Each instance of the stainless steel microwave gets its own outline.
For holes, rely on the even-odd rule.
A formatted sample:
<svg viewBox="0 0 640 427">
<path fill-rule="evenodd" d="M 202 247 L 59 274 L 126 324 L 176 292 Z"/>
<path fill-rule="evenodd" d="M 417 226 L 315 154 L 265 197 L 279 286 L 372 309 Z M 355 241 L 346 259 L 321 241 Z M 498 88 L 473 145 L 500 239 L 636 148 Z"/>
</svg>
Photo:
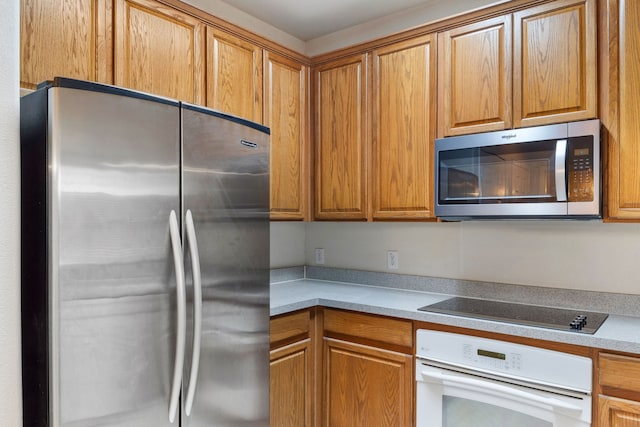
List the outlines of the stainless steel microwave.
<svg viewBox="0 0 640 427">
<path fill-rule="evenodd" d="M 446 219 L 537 218 L 601 218 L 600 120 L 592 120 L 436 139 L 435 144 L 436 216 Z"/>
</svg>

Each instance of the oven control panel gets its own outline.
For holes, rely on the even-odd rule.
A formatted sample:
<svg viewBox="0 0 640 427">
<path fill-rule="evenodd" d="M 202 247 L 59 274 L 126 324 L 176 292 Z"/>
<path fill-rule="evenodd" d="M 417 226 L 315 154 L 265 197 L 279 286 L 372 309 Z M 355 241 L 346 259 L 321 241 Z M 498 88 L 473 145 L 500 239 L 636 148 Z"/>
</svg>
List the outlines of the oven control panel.
<svg viewBox="0 0 640 427">
<path fill-rule="evenodd" d="M 536 347 L 477 337 L 431 330 L 418 330 L 416 338 L 416 361 L 427 363 L 432 362 L 436 364 L 483 372 L 490 374 L 559 387 L 590 392 L 592 388 L 592 360 L 589 358 Z"/>
<path fill-rule="evenodd" d="M 481 348 L 470 344 L 463 344 L 463 355 L 464 359 L 475 366 L 489 368 L 487 369 L 502 371 L 506 372 L 511 371 L 522 371 L 523 355 L 520 353 L 514 352 L 510 353 L 506 353 L 495 351 L 489 347 L 485 348 Z"/>
</svg>

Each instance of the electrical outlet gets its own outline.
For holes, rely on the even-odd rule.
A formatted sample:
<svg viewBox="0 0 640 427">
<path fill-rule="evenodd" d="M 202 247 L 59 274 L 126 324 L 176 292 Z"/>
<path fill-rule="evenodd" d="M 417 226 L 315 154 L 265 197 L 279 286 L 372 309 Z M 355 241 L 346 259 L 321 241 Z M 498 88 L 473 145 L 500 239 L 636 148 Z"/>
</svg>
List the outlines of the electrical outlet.
<svg viewBox="0 0 640 427">
<path fill-rule="evenodd" d="M 316 248 L 315 251 L 315 264 L 321 265 L 325 263 L 325 253 L 323 248 Z"/>
<path fill-rule="evenodd" d="M 399 255 L 398 251 L 387 251 L 387 268 L 396 270 L 399 269 Z"/>
</svg>

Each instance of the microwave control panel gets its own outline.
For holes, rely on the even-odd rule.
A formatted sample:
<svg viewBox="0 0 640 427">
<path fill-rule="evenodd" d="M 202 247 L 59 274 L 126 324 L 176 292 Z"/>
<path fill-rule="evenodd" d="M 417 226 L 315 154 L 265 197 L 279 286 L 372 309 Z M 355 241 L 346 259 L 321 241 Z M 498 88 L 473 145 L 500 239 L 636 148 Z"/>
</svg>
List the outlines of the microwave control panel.
<svg viewBox="0 0 640 427">
<path fill-rule="evenodd" d="M 568 143 L 567 162 L 568 186 L 568 200 L 571 202 L 590 202 L 594 200 L 594 194 L 593 141 L 592 137 L 578 137 L 574 138 L 570 138 Z"/>
</svg>

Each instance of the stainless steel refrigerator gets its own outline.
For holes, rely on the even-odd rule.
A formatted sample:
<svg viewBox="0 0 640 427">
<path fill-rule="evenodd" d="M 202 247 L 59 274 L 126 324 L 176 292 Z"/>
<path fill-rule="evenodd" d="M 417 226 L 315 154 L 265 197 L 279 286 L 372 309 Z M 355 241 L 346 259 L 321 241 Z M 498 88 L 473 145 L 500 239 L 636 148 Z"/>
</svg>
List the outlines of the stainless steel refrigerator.
<svg viewBox="0 0 640 427">
<path fill-rule="evenodd" d="M 260 125 L 200 107 L 121 88 L 59 77 L 21 99 L 22 210 L 22 304 L 24 425 L 53 427 L 116 426 L 268 426 L 269 413 L 269 130 Z"/>
</svg>

